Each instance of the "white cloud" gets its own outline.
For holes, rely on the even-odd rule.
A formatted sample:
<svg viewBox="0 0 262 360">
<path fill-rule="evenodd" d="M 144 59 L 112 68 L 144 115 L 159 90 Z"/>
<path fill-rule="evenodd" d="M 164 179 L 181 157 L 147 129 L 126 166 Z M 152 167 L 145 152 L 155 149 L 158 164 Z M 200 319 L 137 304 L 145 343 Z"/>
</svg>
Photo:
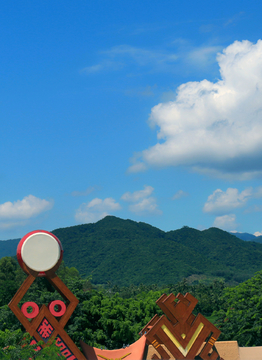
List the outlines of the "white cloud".
<svg viewBox="0 0 262 360">
<path fill-rule="evenodd" d="M 138 162 L 134 162 L 132 158 L 131 161 L 132 163 L 133 161 L 133 165 L 128 168 L 128 172 L 133 173 L 142 172 L 146 170 L 147 168 L 145 164 L 141 162 L 137 161 Z"/>
<path fill-rule="evenodd" d="M 144 186 L 144 188 L 143 190 L 139 190 L 132 193 L 128 192 L 124 193 L 121 198 L 122 200 L 131 202 L 135 202 L 140 200 L 151 195 L 154 189 L 153 187 L 149 186 Z"/>
<path fill-rule="evenodd" d="M 102 60 L 97 64 L 90 66 L 84 68 L 80 71 L 87 74 L 97 73 L 108 70 L 114 71 L 118 71 L 126 66 L 130 65 L 134 65 L 140 67 L 148 67 L 157 71 L 166 71 L 167 69 L 172 70 L 172 65 L 179 59 L 179 55 L 173 52 L 164 51 L 160 50 L 152 50 L 143 48 L 139 48 L 128 45 L 122 45 L 116 46 L 106 51 L 101 52 Z"/>
<path fill-rule="evenodd" d="M 90 66 L 83 69 L 82 68 L 82 72 L 89 73 L 95 73 L 100 72 L 103 68 L 102 64 L 98 64 L 96 65 Z"/>
<path fill-rule="evenodd" d="M 111 198 L 107 198 L 103 200 L 98 198 L 94 198 L 93 200 L 86 204 L 86 203 L 82 204 L 77 210 L 75 216 L 75 220 L 80 223 L 86 223 L 95 222 L 103 218 L 111 213 L 120 209 L 122 209 L 121 208 L 120 204 L 115 201 L 115 199 Z"/>
<path fill-rule="evenodd" d="M 172 198 L 172 200 L 176 200 L 181 198 L 183 197 L 187 197 L 189 194 L 188 193 L 183 191 L 184 190 L 179 190 L 179 192 L 178 190 Z"/>
<path fill-rule="evenodd" d="M 48 200 L 38 198 L 32 195 L 28 195 L 21 200 L 19 200 L 12 202 L 6 202 L 0 205 L 0 229 L 6 230 L 17 227 L 26 225 L 29 219 L 33 218 L 46 211 L 51 209 L 53 206 L 53 201 L 46 201 Z"/>
<path fill-rule="evenodd" d="M 221 46 L 202 46 L 195 48 L 191 46 L 188 42 L 182 39 L 178 39 L 168 45 L 167 49 L 153 49 L 136 47 L 124 44 L 113 47 L 105 51 L 100 51 L 100 61 L 96 64 L 86 67 L 81 70 L 82 73 L 91 74 L 95 74 L 107 71 L 119 71 L 126 68 L 139 68 L 139 71 L 162 72 L 175 73 L 183 71 L 185 63 L 187 67 L 186 71 L 193 68 L 202 70 L 207 68 L 215 62 L 217 52 L 221 50 Z M 145 96 L 152 95 L 152 91 L 146 91 Z"/>
<path fill-rule="evenodd" d="M 255 232 L 254 234 L 256 237 L 261 236 L 262 236 L 262 232 L 257 232 L 259 231 Z"/>
<path fill-rule="evenodd" d="M 214 220 L 213 226 L 227 231 L 234 231 L 234 229 L 238 226 L 235 221 L 236 221 L 236 217 L 235 214 L 228 214 L 230 215 L 225 215 L 216 217 L 215 222 Z"/>
<path fill-rule="evenodd" d="M 205 46 L 207 47 L 202 47 L 194 49 L 190 51 L 187 57 L 189 61 L 193 63 L 193 64 L 197 64 L 198 66 L 202 67 L 208 66 L 206 65 L 212 62 L 213 63 L 215 59 L 215 57 L 213 55 L 217 54 L 221 49 L 221 47 L 219 46 Z"/>
<path fill-rule="evenodd" d="M 104 52 L 104 54 L 106 54 L 113 58 L 116 56 L 122 55 L 123 56 L 127 56 L 131 58 L 137 63 L 141 66 L 144 66 L 149 64 L 150 63 L 155 62 L 159 63 L 168 62 L 172 62 L 176 61 L 178 57 L 177 55 L 173 53 L 169 53 L 161 51 L 156 51 L 140 48 L 133 47 L 128 45 L 121 45 L 113 47 L 109 50 Z"/>
<path fill-rule="evenodd" d="M 161 215 L 162 213 L 162 211 L 158 209 L 157 202 L 156 204 L 156 200 L 154 197 L 150 197 L 142 200 L 135 204 L 130 205 L 129 208 L 130 211 L 135 213 L 139 215 L 150 215 L 148 214 Z"/>
<path fill-rule="evenodd" d="M 241 192 L 235 188 L 228 188 L 225 192 L 220 189 L 216 189 L 208 198 L 204 206 L 203 211 L 207 213 L 211 213 L 219 215 L 225 214 L 230 212 L 234 209 L 242 207 L 246 204 L 248 200 L 252 199 L 256 199 L 262 197 L 261 187 L 254 189 L 251 187 L 246 189 Z M 258 211 L 262 207 L 253 204 L 252 208 L 246 210 L 246 212 L 251 212 Z"/>
<path fill-rule="evenodd" d="M 144 186 L 144 189 L 133 192 L 134 193 L 127 192 L 122 195 L 121 199 L 128 202 L 134 203 L 129 206 L 129 210 L 139 215 L 158 215 L 162 214 L 162 211 L 158 209 L 157 203 L 155 197 L 151 196 L 150 196 L 154 190 L 154 188 L 150 186 Z"/>
<path fill-rule="evenodd" d="M 22 200 L 18 200 L 14 202 L 7 202 L 0 205 L 0 219 L 28 219 L 36 216 L 43 212 L 44 212 L 52 208 L 54 202 L 38 198 L 32 195 L 28 195 Z"/>
<path fill-rule="evenodd" d="M 262 175 L 262 51 L 262 42 L 260 39 L 256 44 L 246 41 L 236 41 L 218 54 L 217 59 L 220 69 L 221 79 L 214 83 L 207 80 L 199 82 L 188 82 L 178 87 L 176 100 L 156 105 L 152 110 L 149 122 L 152 127 L 157 127 L 158 131 L 157 135 L 158 143 L 140 153 L 140 157 L 135 157 L 134 164 L 129 168 L 130 172 L 140 171 L 146 167 L 154 166 L 159 167 L 184 165 L 201 172 L 223 177 L 234 176 L 240 178 L 250 178 Z"/>
<path fill-rule="evenodd" d="M 12 229 L 18 227 L 24 226 L 26 225 L 26 221 L 20 221 L 16 222 L 0 222 L 0 229 L 3 230 L 7 230 Z"/>
<path fill-rule="evenodd" d="M 260 178 L 262 174 L 262 172 L 260 171 L 246 171 L 230 173 L 231 172 L 222 172 L 220 168 L 219 170 L 208 168 L 210 169 L 197 166 L 192 166 L 193 173 L 194 172 L 196 172 L 200 174 L 207 175 L 214 178 L 219 178 L 225 180 L 231 181 L 233 180 L 240 181 L 244 181 L 251 180 L 255 178 Z M 127 171 L 131 172 L 130 170 Z"/>
<path fill-rule="evenodd" d="M 116 61 L 106 60 L 108 59 L 101 61 L 101 63 L 83 68 L 80 72 L 80 73 L 91 74 L 96 74 L 104 71 L 109 70 L 117 71 L 123 68 L 123 63 Z"/>
<path fill-rule="evenodd" d="M 253 195 L 252 188 L 247 189 L 241 192 L 240 192 L 235 188 L 228 188 L 225 192 L 220 189 L 215 190 L 208 198 L 204 206 L 203 211 L 208 213 L 219 214 L 223 214 L 227 213 L 236 208 L 239 208 L 245 205 L 249 198 Z"/>
</svg>

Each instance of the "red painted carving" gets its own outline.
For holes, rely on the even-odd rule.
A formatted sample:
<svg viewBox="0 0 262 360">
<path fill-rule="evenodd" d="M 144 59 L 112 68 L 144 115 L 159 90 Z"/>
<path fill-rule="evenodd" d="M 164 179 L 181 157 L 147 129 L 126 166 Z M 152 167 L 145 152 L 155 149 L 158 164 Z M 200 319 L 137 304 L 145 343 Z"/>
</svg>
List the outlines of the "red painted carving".
<svg viewBox="0 0 262 360">
<path fill-rule="evenodd" d="M 76 358 L 68 348 L 66 344 L 64 343 L 62 339 L 58 337 L 56 341 L 56 345 L 60 348 L 61 354 L 63 354 L 66 358 L 67 356 L 67 360 L 72 360 L 76 359 Z"/>
<path fill-rule="evenodd" d="M 35 339 L 33 339 L 30 343 L 30 345 L 36 345 L 37 343 Z M 35 351 L 38 351 L 42 349 L 42 347 L 38 345 L 35 349 Z"/>
<path fill-rule="evenodd" d="M 50 338 L 51 335 L 54 329 L 53 328 L 49 322 L 48 322 L 45 318 L 40 326 L 37 331 L 41 336 L 43 339 L 47 339 Z"/>
<path fill-rule="evenodd" d="M 52 301 L 49 305 L 48 308 L 52 315 L 54 315 L 56 317 L 60 317 L 65 314 L 66 310 L 66 305 L 60 300 L 54 300 L 56 301 Z M 58 306 L 58 310 L 56 312 L 55 307 L 56 306 Z"/>
<path fill-rule="evenodd" d="M 27 302 L 23 304 L 21 308 L 22 313 L 26 316 L 26 318 L 30 319 L 34 318 L 38 315 L 39 311 L 39 308 L 37 304 L 33 302 Z M 28 313 L 27 309 L 30 307 L 32 307 L 32 312 L 30 313 Z"/>
</svg>

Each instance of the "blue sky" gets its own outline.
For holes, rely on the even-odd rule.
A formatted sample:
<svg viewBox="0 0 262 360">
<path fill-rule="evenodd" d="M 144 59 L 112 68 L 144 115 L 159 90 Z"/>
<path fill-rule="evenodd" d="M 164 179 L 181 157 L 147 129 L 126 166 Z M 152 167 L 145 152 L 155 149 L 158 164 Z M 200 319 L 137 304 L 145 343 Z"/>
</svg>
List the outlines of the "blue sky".
<svg viewBox="0 0 262 360">
<path fill-rule="evenodd" d="M 261 233 L 262 191 L 262 41 L 261 3 L 257 1 L 221 1 L 217 2 L 197 1 L 95 1 L 25 1 L 6 2 L 1 4 L 0 19 L 1 34 L 0 79 L 1 154 L 0 181 L 0 240 L 21 237 L 31 230 L 40 229 L 48 230 L 97 221 L 108 214 L 148 223 L 166 231 L 180 228 L 185 225 L 202 230 L 214 226 L 231 231 Z"/>
</svg>

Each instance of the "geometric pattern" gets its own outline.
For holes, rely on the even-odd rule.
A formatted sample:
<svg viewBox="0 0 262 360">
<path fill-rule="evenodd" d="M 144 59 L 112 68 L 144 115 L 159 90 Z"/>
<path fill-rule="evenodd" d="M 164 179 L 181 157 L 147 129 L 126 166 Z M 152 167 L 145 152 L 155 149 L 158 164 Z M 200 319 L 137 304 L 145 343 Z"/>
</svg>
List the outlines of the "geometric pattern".
<svg viewBox="0 0 262 360">
<path fill-rule="evenodd" d="M 78 303 L 78 299 L 74 295 L 66 286 L 62 281 L 55 273 L 54 271 L 47 271 L 45 275 L 46 278 L 50 283 L 60 294 L 63 297 L 67 304 L 65 313 L 57 320 L 51 313 L 46 305 L 42 305 L 37 316 L 30 321 L 27 318 L 18 306 L 21 301 L 28 290 L 38 276 L 38 273 L 27 268 L 27 272 L 29 274 L 9 304 L 9 307 L 29 334 L 34 337 L 33 343 L 43 340 L 44 342 L 43 347 L 47 346 L 49 338 L 56 339 L 56 343 L 61 353 L 69 360 L 86 360 L 86 358 L 74 343 L 64 329 L 65 326 L 75 309 Z"/>
<path fill-rule="evenodd" d="M 197 304 L 198 300 L 188 293 L 184 296 L 180 293 L 176 296 L 163 294 L 156 302 L 165 315 L 161 316 L 155 315 L 139 334 L 145 335 L 147 340 L 147 344 L 153 346 L 162 359 L 168 359 L 172 358 L 178 360 L 188 359 L 217 360 L 223 360 L 219 355 L 214 345 L 220 334 L 219 330 L 201 314 L 195 316 L 192 312 Z M 156 352 L 151 359 L 159 359 Z"/>
<path fill-rule="evenodd" d="M 54 330 L 54 329 L 51 325 L 46 318 L 44 318 L 41 324 L 37 330 L 38 333 L 41 337 L 44 342 L 47 343 L 47 342 L 51 336 Z"/>
</svg>

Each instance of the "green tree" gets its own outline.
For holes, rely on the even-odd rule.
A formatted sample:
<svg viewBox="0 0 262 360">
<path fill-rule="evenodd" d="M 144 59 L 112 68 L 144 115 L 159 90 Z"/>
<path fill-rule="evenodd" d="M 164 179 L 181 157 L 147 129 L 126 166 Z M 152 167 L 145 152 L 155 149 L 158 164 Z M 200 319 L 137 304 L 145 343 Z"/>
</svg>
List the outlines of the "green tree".
<svg viewBox="0 0 262 360">
<path fill-rule="evenodd" d="M 235 287 L 231 288 L 226 288 L 223 298 L 224 301 L 220 310 L 214 314 L 218 317 L 216 323 L 222 332 L 219 340 L 237 340 L 240 346 L 260 346 L 262 342 L 262 271 L 259 271 L 254 277 Z"/>
<path fill-rule="evenodd" d="M 62 355 L 61 355 L 59 350 L 54 341 L 47 346 L 38 351 L 35 350 L 37 346 L 41 346 L 44 342 L 40 342 L 36 345 L 29 345 L 32 339 L 28 333 L 23 334 L 21 330 L 13 331 L 6 330 L 6 332 L 0 331 L 0 356 L 1 360 L 26 360 L 30 359 L 43 360 L 62 360 L 66 358 Z"/>
<path fill-rule="evenodd" d="M 0 260 L 0 306 L 8 304 L 9 302 L 17 291 L 17 283 L 16 279 L 17 271 L 17 262 L 11 257 L 5 257 L 1 259 Z"/>
</svg>

